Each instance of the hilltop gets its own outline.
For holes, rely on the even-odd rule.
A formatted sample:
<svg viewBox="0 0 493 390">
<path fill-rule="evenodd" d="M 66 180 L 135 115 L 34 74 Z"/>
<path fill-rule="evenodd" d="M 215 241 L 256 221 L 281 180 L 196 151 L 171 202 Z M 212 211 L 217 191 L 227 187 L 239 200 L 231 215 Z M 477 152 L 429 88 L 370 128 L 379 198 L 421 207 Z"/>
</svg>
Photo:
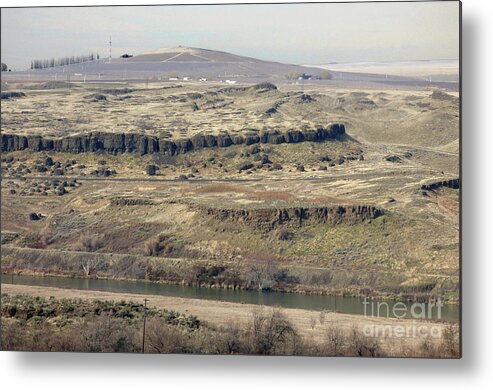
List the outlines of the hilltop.
<svg viewBox="0 0 493 390">
<path fill-rule="evenodd" d="M 158 62 L 197 63 L 211 62 L 220 63 L 269 63 L 269 62 L 249 57 L 241 56 L 221 51 L 198 48 L 178 46 L 179 47 L 167 48 L 163 48 L 133 56 L 128 58 L 121 58 L 117 59 L 118 62 Z"/>
</svg>

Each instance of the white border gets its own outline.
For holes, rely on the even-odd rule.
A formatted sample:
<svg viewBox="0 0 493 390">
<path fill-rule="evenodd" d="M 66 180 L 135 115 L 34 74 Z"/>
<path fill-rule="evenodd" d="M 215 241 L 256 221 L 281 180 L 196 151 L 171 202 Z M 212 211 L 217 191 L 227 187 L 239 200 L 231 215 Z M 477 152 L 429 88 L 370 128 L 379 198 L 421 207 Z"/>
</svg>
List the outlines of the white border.
<svg viewBox="0 0 493 390">
<path fill-rule="evenodd" d="M 492 2 L 481 0 L 463 0 L 463 9 L 463 233 L 463 358 L 459 360 L 368 359 L 346 358 L 333 359 L 309 358 L 283 358 L 195 356 L 151 356 L 106 354 L 14 353 L 0 352 L 1 385 L 5 389 L 56 389 L 60 388 L 81 389 L 108 387 L 122 389 L 150 388 L 199 389 L 209 388 L 246 389 L 268 388 L 275 389 L 310 389 L 341 388 L 341 385 L 363 389 L 442 389 L 489 388 L 493 382 L 491 359 L 493 353 L 492 332 L 492 308 L 489 303 L 493 273 L 493 261 L 491 244 L 493 211 L 491 204 L 493 128 L 491 107 L 492 103 L 493 43 Z M 174 1 L 155 1 L 117 0 L 88 1 L 80 0 L 48 1 L 0 0 L 0 6 L 124 4 L 166 4 Z M 192 1 L 183 0 L 179 3 L 207 3 L 199 0 Z M 215 3 L 234 2 L 215 0 Z"/>
</svg>

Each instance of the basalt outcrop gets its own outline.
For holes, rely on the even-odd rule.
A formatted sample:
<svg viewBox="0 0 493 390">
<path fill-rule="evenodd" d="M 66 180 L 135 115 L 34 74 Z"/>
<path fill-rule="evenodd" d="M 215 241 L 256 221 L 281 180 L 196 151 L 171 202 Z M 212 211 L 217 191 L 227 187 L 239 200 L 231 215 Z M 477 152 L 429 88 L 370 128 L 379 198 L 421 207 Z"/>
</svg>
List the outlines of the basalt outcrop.
<svg viewBox="0 0 493 390">
<path fill-rule="evenodd" d="M 258 133 L 234 134 L 222 133 L 217 135 L 199 134 L 189 138 L 175 140 L 165 139 L 150 135 L 133 133 L 115 133 L 95 132 L 58 138 L 51 138 L 35 135 L 1 134 L 1 152 L 28 150 L 36 152 L 41 151 L 48 151 L 74 153 L 95 152 L 106 152 L 111 154 L 130 153 L 137 153 L 141 155 L 159 153 L 166 155 L 175 155 L 204 148 L 217 147 L 227 147 L 233 145 L 248 145 L 260 143 L 272 144 L 308 142 L 320 142 L 339 139 L 345 134 L 345 127 L 341 124 L 332 124 L 325 128 L 321 127 L 310 130 L 269 131 Z"/>
<path fill-rule="evenodd" d="M 422 185 L 421 188 L 423 190 L 427 190 L 429 191 L 436 190 L 443 187 L 454 189 L 459 189 L 461 184 L 460 178 L 455 178 L 457 179 L 452 179 L 440 181 Z"/>
<path fill-rule="evenodd" d="M 351 205 L 347 206 L 337 205 L 332 206 L 316 207 L 263 208 L 253 209 L 235 209 L 213 208 L 202 207 L 202 211 L 216 220 L 223 222 L 231 222 L 238 223 L 250 226 L 260 230 L 267 231 L 275 229 L 281 226 L 287 226 L 300 227 L 304 225 L 331 224 L 329 225 L 346 224 L 356 224 L 376 219 L 384 214 L 383 210 L 371 205 Z"/>
<path fill-rule="evenodd" d="M 153 201 L 149 199 L 135 198 L 115 197 L 117 198 L 112 198 L 110 201 L 110 206 L 136 206 L 153 205 L 154 203 Z"/>
</svg>

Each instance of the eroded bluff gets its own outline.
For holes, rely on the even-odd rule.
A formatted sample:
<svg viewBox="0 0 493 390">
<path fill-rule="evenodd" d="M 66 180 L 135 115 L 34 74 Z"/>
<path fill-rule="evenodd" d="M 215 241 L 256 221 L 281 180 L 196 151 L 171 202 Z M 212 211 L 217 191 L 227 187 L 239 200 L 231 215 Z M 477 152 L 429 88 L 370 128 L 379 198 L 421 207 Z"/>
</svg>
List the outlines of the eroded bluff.
<svg viewBox="0 0 493 390">
<path fill-rule="evenodd" d="M 326 140 L 340 139 L 345 133 L 345 128 L 343 124 L 333 124 L 325 128 L 321 127 L 310 130 L 290 130 L 286 132 L 270 131 L 259 133 L 248 133 L 244 135 L 231 135 L 226 133 L 215 135 L 198 134 L 190 138 L 174 140 L 162 139 L 151 135 L 131 133 L 113 133 L 95 132 L 58 138 L 49 138 L 37 135 L 1 134 L 1 152 L 7 152 L 24 150 L 39 151 L 49 151 L 73 153 L 96 152 L 102 151 L 113 154 L 126 153 L 137 153 L 142 155 L 156 153 L 161 153 L 165 155 L 175 155 L 203 148 L 216 147 L 227 147 L 233 145 L 263 143 L 272 144 L 308 142 L 322 142 Z"/>
<path fill-rule="evenodd" d="M 440 181 L 422 185 L 421 189 L 424 190 L 428 190 L 430 191 L 438 189 L 444 187 L 454 189 L 459 189 L 461 184 L 461 182 L 460 178 L 455 178 L 457 179 L 452 179 Z"/>
<path fill-rule="evenodd" d="M 329 224 L 335 225 L 340 223 L 351 224 L 363 223 L 363 222 L 376 219 L 384 214 L 383 210 L 371 205 L 361 205 L 339 206 L 315 207 L 294 207 L 275 209 L 277 208 L 241 209 L 230 209 L 202 207 L 203 212 L 215 219 L 224 222 L 231 222 L 244 224 L 260 230 L 268 231 L 283 226 L 290 226 L 300 227 L 304 225 Z"/>
</svg>

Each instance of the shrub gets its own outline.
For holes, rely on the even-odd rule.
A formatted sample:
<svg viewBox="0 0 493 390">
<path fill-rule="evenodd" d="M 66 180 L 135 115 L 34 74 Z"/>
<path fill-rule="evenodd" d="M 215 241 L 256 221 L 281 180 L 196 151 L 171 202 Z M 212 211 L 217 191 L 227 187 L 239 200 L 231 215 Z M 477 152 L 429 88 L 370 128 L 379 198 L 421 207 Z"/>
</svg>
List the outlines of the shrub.
<svg viewBox="0 0 493 390">
<path fill-rule="evenodd" d="M 33 221 L 36 221 L 41 219 L 41 214 L 37 213 L 33 213 L 35 212 L 29 214 L 29 219 Z"/>
<path fill-rule="evenodd" d="M 163 247 L 161 244 L 161 240 L 158 236 L 149 240 L 144 243 L 144 255 L 149 256 L 159 256 L 159 255 L 163 249 Z"/>
<path fill-rule="evenodd" d="M 46 249 L 47 246 L 46 242 L 40 240 L 40 241 L 35 242 L 29 246 L 30 248 L 35 249 Z"/>
<path fill-rule="evenodd" d="M 268 155 L 267 154 L 263 154 L 265 155 L 262 155 L 261 159 L 261 163 L 263 164 L 267 164 L 271 163 L 271 162 Z"/>
<path fill-rule="evenodd" d="M 101 248 L 103 246 L 103 242 L 100 236 L 83 236 L 79 241 L 78 246 L 80 251 L 81 250 L 87 252 L 94 252 Z"/>
<path fill-rule="evenodd" d="M 94 101 L 106 101 L 107 99 L 107 97 L 105 95 L 101 94 L 95 94 L 91 96 Z"/>
<path fill-rule="evenodd" d="M 253 168 L 254 164 L 253 164 L 249 162 L 243 162 L 238 165 L 238 169 L 240 172 L 246 170 Z"/>
<path fill-rule="evenodd" d="M 260 148 L 258 144 L 255 144 L 251 146 L 248 149 L 248 153 L 254 155 L 254 154 L 258 154 L 260 152 Z"/>
<path fill-rule="evenodd" d="M 277 230 L 277 238 L 280 240 L 285 241 L 290 239 L 291 237 L 291 235 L 289 231 L 284 227 L 282 227 Z"/>
<path fill-rule="evenodd" d="M 187 345 L 188 343 L 184 333 L 179 329 L 174 326 L 168 325 L 163 319 L 154 317 L 149 320 L 146 330 L 145 349 L 146 352 L 159 353 L 182 353 L 187 352 Z"/>
<path fill-rule="evenodd" d="M 10 99 L 13 98 L 19 98 L 27 96 L 22 92 L 8 91 L 5 92 L 1 92 L 1 99 L 4 100 Z"/>
<path fill-rule="evenodd" d="M 298 78 L 303 76 L 303 73 L 298 71 L 292 70 L 294 71 L 289 71 L 289 72 L 285 74 L 285 78 L 289 80 L 297 80 Z"/>
<path fill-rule="evenodd" d="M 277 90 L 277 86 L 269 82 L 263 82 L 253 86 L 253 89 L 258 90 Z"/>
<path fill-rule="evenodd" d="M 330 71 L 326 70 L 325 70 L 320 73 L 320 78 L 322 79 L 329 80 L 333 78 L 332 73 Z"/>
<path fill-rule="evenodd" d="M 160 168 L 155 165 L 149 165 L 146 167 L 146 171 L 147 175 L 152 176 L 156 175 L 156 171 Z"/>
</svg>

